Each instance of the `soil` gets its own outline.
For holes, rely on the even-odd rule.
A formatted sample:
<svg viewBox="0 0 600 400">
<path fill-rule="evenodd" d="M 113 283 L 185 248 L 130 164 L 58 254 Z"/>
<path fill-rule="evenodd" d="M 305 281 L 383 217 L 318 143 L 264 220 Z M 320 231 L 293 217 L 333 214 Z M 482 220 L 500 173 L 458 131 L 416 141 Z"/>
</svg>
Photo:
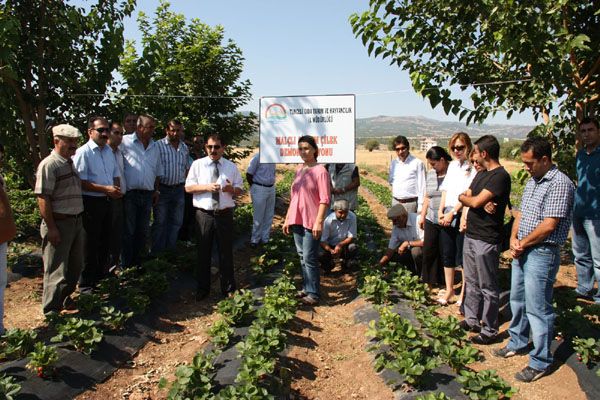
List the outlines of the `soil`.
<svg viewBox="0 0 600 400">
<path fill-rule="evenodd" d="M 392 400 L 395 394 L 373 370 L 371 355 L 365 351 L 365 327 L 354 322 L 354 312 L 365 301 L 357 297 L 354 272 L 334 270 L 331 275 L 322 277 L 322 298 L 320 304 L 312 308 L 300 308 L 291 326 L 287 354 L 283 361 L 292 371 L 293 399 L 373 399 Z M 166 392 L 158 389 L 158 381 L 162 376 L 172 379 L 176 366 L 184 362 L 190 362 L 196 352 L 202 349 L 208 341 L 206 330 L 217 317 L 215 305 L 221 299 L 217 289 L 209 298 L 199 303 L 194 301 L 194 293 L 181 293 L 178 301 L 172 303 L 160 322 L 160 328 L 134 358 L 104 382 L 81 394 L 77 399 L 161 399 L 166 397 Z M 503 344 L 481 347 L 485 360 L 472 366 L 476 369 L 495 369 L 508 382 L 520 390 L 515 399 L 585 399 L 573 371 L 563 364 L 551 375 L 531 384 L 521 384 L 512 379 L 515 373 L 526 365 L 527 357 L 516 357 L 506 360 L 493 357 L 490 350 Z M 32 328 L 44 324 L 40 308 L 41 279 L 40 275 L 32 278 L 24 278 L 12 283 L 5 293 L 5 323 L 7 327 Z M 360 193 L 368 202 L 378 221 L 389 235 L 391 225 L 386 216 L 386 209 L 365 188 L 360 188 Z M 381 152 L 357 151 L 357 163 L 365 163 L 386 172 L 386 159 Z M 235 265 L 238 280 L 243 288 L 247 261 L 255 252 L 244 246 L 235 252 Z M 562 265 L 556 285 L 574 287 L 576 280 L 573 265 Z M 453 304 L 439 310 L 442 315 L 457 314 L 457 306 Z M 380 177 L 362 174 L 361 178 L 383 183 Z M 274 222 L 275 229 L 280 229 L 282 218 L 281 211 Z M 509 323 L 505 322 L 500 329 L 505 332 Z"/>
</svg>

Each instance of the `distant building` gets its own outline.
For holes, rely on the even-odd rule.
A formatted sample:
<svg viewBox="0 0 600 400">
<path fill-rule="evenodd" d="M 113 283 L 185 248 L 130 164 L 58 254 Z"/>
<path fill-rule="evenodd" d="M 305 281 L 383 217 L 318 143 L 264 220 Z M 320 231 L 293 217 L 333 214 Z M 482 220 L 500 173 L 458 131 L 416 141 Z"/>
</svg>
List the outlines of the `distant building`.
<svg viewBox="0 0 600 400">
<path fill-rule="evenodd" d="M 426 152 L 432 147 L 438 145 L 437 141 L 433 139 L 429 138 L 422 138 L 420 142 L 420 151 L 425 153 Z"/>
</svg>

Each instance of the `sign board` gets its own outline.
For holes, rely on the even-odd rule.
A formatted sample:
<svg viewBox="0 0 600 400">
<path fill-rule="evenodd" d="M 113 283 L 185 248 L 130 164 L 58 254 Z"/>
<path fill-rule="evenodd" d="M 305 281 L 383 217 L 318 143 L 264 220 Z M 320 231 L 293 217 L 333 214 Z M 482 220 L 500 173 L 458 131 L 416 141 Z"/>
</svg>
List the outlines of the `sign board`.
<svg viewBox="0 0 600 400">
<path fill-rule="evenodd" d="M 309 135 L 315 138 L 319 150 L 318 163 L 355 163 L 355 95 L 320 95 L 318 96 L 296 96 L 264 97 L 260 98 L 260 163 L 302 163 L 299 153 L 297 141 L 301 136 Z"/>
</svg>

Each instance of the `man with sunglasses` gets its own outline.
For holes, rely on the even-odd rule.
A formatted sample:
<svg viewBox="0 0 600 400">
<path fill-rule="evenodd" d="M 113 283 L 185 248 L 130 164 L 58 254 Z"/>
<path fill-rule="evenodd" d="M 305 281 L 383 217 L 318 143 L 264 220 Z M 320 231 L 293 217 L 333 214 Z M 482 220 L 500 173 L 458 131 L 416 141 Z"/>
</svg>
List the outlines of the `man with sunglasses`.
<svg viewBox="0 0 600 400">
<path fill-rule="evenodd" d="M 196 300 L 199 301 L 209 296 L 211 283 L 211 265 L 213 241 L 216 240 L 218 252 L 221 289 L 222 295 L 227 295 L 236 290 L 233 266 L 233 222 L 234 198 L 243 192 L 243 183 L 241 175 L 236 165 L 232 162 L 222 157 L 224 152 L 224 142 L 218 134 L 210 134 L 207 139 L 205 148 L 207 156 L 196 160 L 191 165 L 185 184 L 186 193 L 193 193 L 193 204 L 196 211 L 196 217 L 198 240 L 198 262 L 196 274 L 198 281 Z"/>
<path fill-rule="evenodd" d="M 398 204 L 402 204 L 408 213 L 414 213 L 420 210 L 423 202 L 425 190 L 425 168 L 423 162 L 410 154 L 410 145 L 408 139 L 404 136 L 397 136 L 394 140 L 393 145 L 398 158 L 393 159 L 390 167 L 388 180 L 392 188 L 392 206 Z"/>
<path fill-rule="evenodd" d="M 108 122 L 104 117 L 94 116 L 89 119 L 88 126 L 89 142 L 77 149 L 73 160 L 74 166 L 78 173 L 81 180 L 84 210 L 83 219 L 83 226 L 86 233 L 85 240 L 84 265 L 79 282 L 80 292 L 90 292 L 108 269 L 109 255 L 109 242 L 105 239 L 110 236 L 111 226 L 111 208 L 110 199 L 122 198 L 120 187 L 120 172 L 111 148 L 107 144 L 110 130 Z"/>
</svg>

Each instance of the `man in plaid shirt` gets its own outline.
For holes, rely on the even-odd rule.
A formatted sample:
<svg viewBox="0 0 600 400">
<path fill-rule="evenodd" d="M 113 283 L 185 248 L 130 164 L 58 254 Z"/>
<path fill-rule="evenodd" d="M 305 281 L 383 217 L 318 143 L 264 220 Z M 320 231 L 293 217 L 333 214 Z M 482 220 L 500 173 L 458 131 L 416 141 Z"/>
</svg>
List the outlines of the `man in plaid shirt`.
<svg viewBox="0 0 600 400">
<path fill-rule="evenodd" d="M 560 262 L 560 248 L 566 241 L 570 225 L 574 198 L 574 185 L 568 177 L 557 169 L 551 158 L 551 145 L 545 138 L 528 138 L 521 146 L 521 158 L 531 176 L 526 185 L 522 198 L 520 211 L 516 217 L 511 234 L 510 249 L 513 258 L 510 301 L 512 318 L 509 329 L 510 339 L 506 346 L 494 351 L 494 355 L 506 358 L 527 352 L 531 333 L 533 348 L 529 353 L 529 365 L 515 375 L 516 379 L 523 382 L 531 382 L 545 375 L 553 361 L 550 346 L 552 340 L 555 315 L 552 306 L 553 289 Z"/>
</svg>

